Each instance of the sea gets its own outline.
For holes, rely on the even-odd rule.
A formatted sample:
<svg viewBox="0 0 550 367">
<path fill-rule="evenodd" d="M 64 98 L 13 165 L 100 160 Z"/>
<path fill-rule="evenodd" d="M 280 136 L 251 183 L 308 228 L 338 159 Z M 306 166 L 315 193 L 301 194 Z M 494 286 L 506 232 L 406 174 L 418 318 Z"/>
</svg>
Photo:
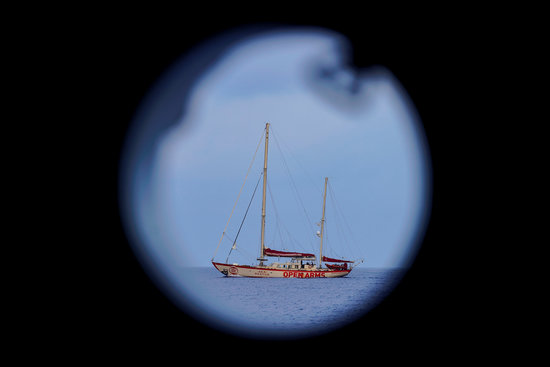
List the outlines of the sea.
<svg viewBox="0 0 550 367">
<path fill-rule="evenodd" d="M 184 268 L 180 273 L 181 304 L 187 312 L 209 326 L 241 337 L 264 338 L 296 338 L 307 337 L 333 330 L 353 321 L 362 316 L 389 294 L 407 270 L 400 268 L 355 268 L 347 277 L 302 279 L 292 278 L 262 278 L 226 277 L 214 268 Z"/>
</svg>

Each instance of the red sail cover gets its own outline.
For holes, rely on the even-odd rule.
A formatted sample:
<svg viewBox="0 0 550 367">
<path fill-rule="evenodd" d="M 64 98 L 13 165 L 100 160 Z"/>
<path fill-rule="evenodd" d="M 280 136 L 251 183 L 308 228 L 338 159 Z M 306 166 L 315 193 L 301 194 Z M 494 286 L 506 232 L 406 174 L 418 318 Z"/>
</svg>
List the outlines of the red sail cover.
<svg viewBox="0 0 550 367">
<path fill-rule="evenodd" d="M 338 259 L 331 258 L 324 256 L 323 255 L 322 261 L 325 262 L 332 262 L 349 263 L 353 263 L 353 261 Z"/>
<path fill-rule="evenodd" d="M 293 252 L 289 252 L 274 250 L 265 247 L 264 252 L 264 256 L 285 257 L 315 257 L 315 255 L 314 254 L 306 253 Z"/>
</svg>

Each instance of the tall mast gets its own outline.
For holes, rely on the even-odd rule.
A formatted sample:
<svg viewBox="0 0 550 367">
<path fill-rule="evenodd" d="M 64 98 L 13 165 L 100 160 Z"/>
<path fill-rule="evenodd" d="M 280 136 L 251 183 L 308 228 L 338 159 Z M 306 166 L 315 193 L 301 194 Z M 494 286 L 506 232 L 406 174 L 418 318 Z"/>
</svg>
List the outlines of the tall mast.
<svg viewBox="0 0 550 367">
<path fill-rule="evenodd" d="M 321 223 L 320 242 L 320 249 L 319 266 L 321 267 L 322 263 L 323 237 L 324 231 L 325 213 L 326 197 L 327 187 L 328 177 L 325 177 L 324 193 L 323 200 L 323 206 Z"/>
<path fill-rule="evenodd" d="M 266 198 L 267 176 L 267 172 L 268 150 L 269 128 L 270 123 L 266 123 L 265 144 L 264 158 L 263 181 L 263 186 L 262 209 L 261 232 L 261 249 L 259 261 L 260 261 L 260 265 L 263 265 L 263 261 L 265 261 L 264 255 L 265 243 L 265 227 L 266 205 Z"/>
</svg>

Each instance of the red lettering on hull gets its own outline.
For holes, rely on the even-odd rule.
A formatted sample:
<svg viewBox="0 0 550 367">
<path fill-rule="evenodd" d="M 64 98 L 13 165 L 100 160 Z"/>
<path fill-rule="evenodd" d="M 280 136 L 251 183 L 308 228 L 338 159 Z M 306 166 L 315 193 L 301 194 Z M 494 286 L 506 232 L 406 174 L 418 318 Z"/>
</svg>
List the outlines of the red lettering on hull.
<svg viewBox="0 0 550 367">
<path fill-rule="evenodd" d="M 325 272 L 311 272 L 291 271 L 286 271 L 282 274 L 284 278 L 312 278 L 325 277 Z"/>
</svg>

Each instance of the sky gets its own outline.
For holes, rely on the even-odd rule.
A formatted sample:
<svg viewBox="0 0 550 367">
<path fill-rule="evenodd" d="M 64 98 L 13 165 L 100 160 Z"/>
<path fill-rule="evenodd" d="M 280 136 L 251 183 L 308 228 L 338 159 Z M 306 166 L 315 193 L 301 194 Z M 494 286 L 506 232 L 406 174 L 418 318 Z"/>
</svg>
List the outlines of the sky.
<svg viewBox="0 0 550 367">
<path fill-rule="evenodd" d="M 318 253 L 319 240 L 315 235 L 321 216 L 324 177 L 328 177 L 331 191 L 327 198 L 327 233 L 324 256 L 363 259 L 365 267 L 407 267 L 418 250 L 418 237 L 429 214 L 430 174 L 429 158 L 421 125 L 406 93 L 389 70 L 381 68 L 361 71 L 348 70 L 344 66 L 346 41 L 331 32 L 292 32 L 254 37 L 233 47 L 211 68 L 197 79 L 187 103 L 186 112 L 177 125 L 162 134 L 156 145 L 149 191 L 136 193 L 133 200 L 142 203 L 135 222 L 145 237 L 148 251 L 174 266 L 209 266 L 214 253 L 216 261 L 225 261 L 262 170 L 264 150 L 262 142 L 224 239 L 215 251 L 267 122 L 271 124 L 269 151 L 266 229 L 266 246 L 275 249 Z M 251 265 L 259 254 L 261 183 L 229 261 Z M 350 90 L 352 82 L 359 86 L 357 93 Z"/>
</svg>

